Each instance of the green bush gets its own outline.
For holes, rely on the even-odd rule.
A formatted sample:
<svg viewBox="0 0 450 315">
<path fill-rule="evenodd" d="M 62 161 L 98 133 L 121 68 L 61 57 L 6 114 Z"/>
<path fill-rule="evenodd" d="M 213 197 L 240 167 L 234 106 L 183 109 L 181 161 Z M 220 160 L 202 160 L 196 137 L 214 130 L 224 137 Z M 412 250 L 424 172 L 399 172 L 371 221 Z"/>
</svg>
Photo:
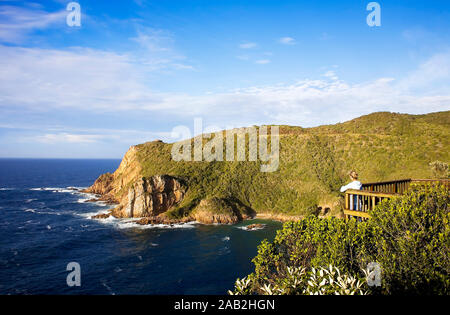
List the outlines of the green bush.
<svg viewBox="0 0 450 315">
<path fill-rule="evenodd" d="M 271 285 L 279 288 L 290 273 L 288 268 L 306 268 L 327 266 L 331 265 L 346 273 L 350 273 L 360 276 L 365 267 L 361 263 L 369 252 L 364 244 L 371 234 L 367 233 L 366 223 L 358 223 L 353 219 L 347 223 L 340 219 L 335 218 L 321 219 L 311 216 L 303 220 L 296 222 L 287 222 L 277 234 L 273 243 L 264 240 L 258 248 L 258 254 L 253 260 L 255 271 L 251 276 L 254 293 L 258 293 L 263 285 Z"/>
<path fill-rule="evenodd" d="M 450 266 L 448 253 L 450 249 L 449 196 L 447 187 L 433 185 L 423 186 L 412 185 L 409 191 L 403 196 L 383 201 L 370 213 L 372 217 L 368 222 L 344 221 L 336 218 L 322 219 L 312 216 L 300 221 L 284 223 L 283 229 L 278 231 L 273 243 L 264 240 L 258 248 L 258 254 L 253 260 L 256 271 L 237 284 L 236 291 L 245 294 L 308 294 L 314 291 L 299 283 L 307 283 L 304 277 L 312 275 L 304 270 L 320 269 L 329 265 L 347 275 L 347 279 L 360 279 L 367 274 L 368 263 L 375 262 L 381 266 L 381 288 L 372 287 L 364 291 L 360 285 L 355 292 L 390 294 L 449 294 L 450 282 L 449 276 Z M 332 294 L 333 285 L 324 289 L 320 294 Z M 292 283 L 298 284 L 294 290 Z M 238 291 L 238 286 L 245 289 Z"/>
<path fill-rule="evenodd" d="M 369 258 L 381 264 L 383 270 L 382 277 L 382 288 L 384 293 L 389 294 L 450 294 L 450 265 L 449 254 L 450 246 L 449 205 L 450 199 L 448 190 L 443 186 L 429 185 L 425 186 L 413 185 L 405 195 L 399 198 L 384 201 L 370 213 L 372 217 L 369 221 L 369 227 L 373 232 L 373 244 L 374 254 Z"/>
</svg>

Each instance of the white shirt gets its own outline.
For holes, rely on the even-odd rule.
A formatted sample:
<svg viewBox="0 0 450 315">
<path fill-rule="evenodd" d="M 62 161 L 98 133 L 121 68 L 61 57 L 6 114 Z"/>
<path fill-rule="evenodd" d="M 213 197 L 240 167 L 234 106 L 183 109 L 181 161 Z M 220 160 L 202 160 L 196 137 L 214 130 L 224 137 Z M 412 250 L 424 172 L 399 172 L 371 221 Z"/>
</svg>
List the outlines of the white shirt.
<svg viewBox="0 0 450 315">
<path fill-rule="evenodd" d="M 342 192 L 344 192 L 349 189 L 361 190 L 362 186 L 361 182 L 357 181 L 352 181 L 352 182 L 345 186 L 342 186 L 340 190 Z"/>
</svg>

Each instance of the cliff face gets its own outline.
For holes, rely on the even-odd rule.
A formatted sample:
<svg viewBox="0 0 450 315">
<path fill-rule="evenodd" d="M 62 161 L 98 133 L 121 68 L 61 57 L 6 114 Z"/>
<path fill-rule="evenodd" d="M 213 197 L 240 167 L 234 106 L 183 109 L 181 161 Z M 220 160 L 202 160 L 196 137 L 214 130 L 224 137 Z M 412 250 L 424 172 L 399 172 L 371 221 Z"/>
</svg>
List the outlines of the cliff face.
<svg viewBox="0 0 450 315">
<path fill-rule="evenodd" d="M 122 201 L 118 207 L 114 211 L 114 215 L 118 217 L 138 218 L 145 217 L 152 217 L 157 216 L 171 209 L 182 201 L 186 192 L 186 187 L 176 178 L 166 175 L 160 175 L 149 178 L 142 178 L 137 181 L 129 188 L 127 196 Z"/>
<path fill-rule="evenodd" d="M 97 179 L 91 187 L 87 188 L 84 192 L 101 195 L 100 201 L 101 200 L 109 201 L 115 203 L 121 203 L 126 195 L 127 192 L 126 187 L 135 181 L 140 176 L 141 170 L 141 166 L 137 158 L 137 150 L 135 146 L 132 146 L 126 153 L 117 170 L 113 174 L 109 173 L 103 174 Z"/>
<path fill-rule="evenodd" d="M 190 162 L 173 160 L 171 154 L 173 145 L 157 141 L 132 146 L 126 154 L 117 170 L 112 174 L 104 174 L 86 191 L 102 195 L 103 200 L 114 200 L 119 206 L 111 212 L 116 217 L 144 217 L 149 222 L 196 220 L 205 223 L 233 223 L 252 216 L 256 213 L 274 217 L 289 217 L 298 218 L 309 214 L 324 215 L 338 215 L 340 198 L 339 188 L 348 181 L 348 170 L 356 170 L 362 182 L 368 182 L 406 178 L 433 178 L 433 173 L 428 163 L 437 161 L 450 162 L 450 111 L 425 115 L 412 115 L 385 113 L 375 113 L 343 123 L 307 129 L 289 126 L 280 126 L 279 170 L 272 173 L 261 173 L 262 162 L 238 161 Z M 325 213 L 318 213 L 319 207 L 330 210 Z"/>
<path fill-rule="evenodd" d="M 85 190 L 85 192 L 101 195 L 107 195 L 111 193 L 114 187 L 114 178 L 113 174 L 109 173 L 105 173 L 100 176 L 94 183 L 91 187 Z"/>
<path fill-rule="evenodd" d="M 113 173 L 114 179 L 114 184 L 113 193 L 119 196 L 119 199 L 122 199 L 128 192 L 126 188 L 131 184 L 135 182 L 141 175 L 142 171 L 142 166 L 139 160 L 138 155 L 138 150 L 137 146 L 132 146 L 126 153 L 117 170 Z"/>
</svg>

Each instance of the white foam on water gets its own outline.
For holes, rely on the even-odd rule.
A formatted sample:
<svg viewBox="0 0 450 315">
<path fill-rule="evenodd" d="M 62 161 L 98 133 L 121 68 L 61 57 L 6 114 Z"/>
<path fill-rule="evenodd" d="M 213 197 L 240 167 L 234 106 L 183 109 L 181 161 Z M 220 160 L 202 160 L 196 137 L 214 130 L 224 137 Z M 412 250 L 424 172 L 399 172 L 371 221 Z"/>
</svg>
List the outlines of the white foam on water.
<svg viewBox="0 0 450 315">
<path fill-rule="evenodd" d="M 35 191 L 43 191 L 60 192 L 65 192 L 65 191 L 69 192 L 69 190 L 64 189 L 66 188 L 50 187 L 41 187 L 37 188 L 32 188 L 28 190 Z"/>
<path fill-rule="evenodd" d="M 253 229 L 248 229 L 248 226 L 235 227 L 242 230 L 252 232 L 250 231 L 255 231 L 264 229 L 266 227 L 265 223 L 262 227 L 252 228 Z"/>
<path fill-rule="evenodd" d="M 188 229 L 195 228 L 197 224 L 196 222 L 188 222 L 190 223 L 178 224 L 163 224 L 145 225 L 141 225 L 134 223 L 132 223 L 134 228 L 147 229 L 152 229 L 156 228 L 163 229 Z"/>
<path fill-rule="evenodd" d="M 98 215 L 103 214 L 107 214 L 110 212 L 106 210 L 102 210 L 102 211 L 91 212 L 85 213 L 76 213 L 77 216 L 80 216 L 86 219 L 93 220 L 92 217 Z M 101 221 L 108 220 L 109 218 L 108 219 L 100 220 L 97 221 Z"/>
<path fill-rule="evenodd" d="M 136 223 L 142 218 L 129 218 L 119 219 L 112 216 L 105 219 L 101 219 L 95 220 L 100 223 L 112 225 L 118 229 L 129 229 L 133 228 L 138 229 L 183 229 L 195 228 L 197 222 L 192 222 L 181 224 L 153 224 L 143 225 Z M 101 212 L 83 214 L 84 217 L 87 217 L 92 220 L 92 216 L 100 214 L 105 214 L 110 212 L 108 211 L 99 211 Z"/>
<path fill-rule="evenodd" d="M 227 236 L 221 239 L 224 241 L 228 241 L 231 239 L 229 238 L 231 237 Z"/>
<path fill-rule="evenodd" d="M 74 192 L 75 191 L 71 191 L 71 194 L 76 195 L 83 196 L 77 200 L 77 203 L 85 203 L 90 200 L 99 198 L 99 196 L 95 194 L 90 193 L 86 193 L 78 191 Z M 105 206 L 105 203 L 100 201 L 95 201 L 97 202 L 92 202 L 100 206 Z"/>
<path fill-rule="evenodd" d="M 66 188 L 73 191 L 80 191 L 88 188 L 86 187 L 79 187 L 73 186 L 70 186 L 66 187 Z"/>
<path fill-rule="evenodd" d="M 71 193 L 75 194 L 79 193 L 80 194 L 84 194 L 78 188 L 74 187 L 40 187 L 36 188 L 32 188 L 28 190 L 35 191 L 48 191 L 62 193 Z"/>
<path fill-rule="evenodd" d="M 115 295 L 115 294 L 109 286 L 104 282 L 102 282 L 102 285 L 109 291 L 110 295 Z"/>
<path fill-rule="evenodd" d="M 0 191 L 10 191 L 15 190 L 15 188 L 0 188 Z"/>
<path fill-rule="evenodd" d="M 23 211 L 27 212 L 36 213 L 36 209 L 26 209 Z"/>
</svg>

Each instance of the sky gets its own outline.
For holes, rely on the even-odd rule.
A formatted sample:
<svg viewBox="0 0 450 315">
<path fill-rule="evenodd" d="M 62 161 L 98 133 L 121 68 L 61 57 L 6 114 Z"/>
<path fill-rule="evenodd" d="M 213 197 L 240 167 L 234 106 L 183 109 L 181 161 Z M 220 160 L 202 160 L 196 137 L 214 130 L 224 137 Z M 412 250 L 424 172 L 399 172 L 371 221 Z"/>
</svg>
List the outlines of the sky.
<svg viewBox="0 0 450 315">
<path fill-rule="evenodd" d="M 369 26 L 367 21 L 369 1 L 355 0 L 336 1 L 264 0 L 137 0 L 123 1 L 79 0 L 81 26 L 67 24 L 69 1 L 59 0 L 36 1 L 0 0 L 0 157 L 49 158 L 121 158 L 131 145 L 159 139 L 169 142 L 181 140 L 171 133 L 175 127 L 185 126 L 194 131 L 194 119 L 201 118 L 204 126 L 213 126 L 217 129 L 267 124 L 293 125 L 307 127 L 342 122 L 377 111 L 385 111 L 418 114 L 450 110 L 450 1 L 383 0 L 377 2 L 380 6 L 381 26 Z"/>
</svg>

